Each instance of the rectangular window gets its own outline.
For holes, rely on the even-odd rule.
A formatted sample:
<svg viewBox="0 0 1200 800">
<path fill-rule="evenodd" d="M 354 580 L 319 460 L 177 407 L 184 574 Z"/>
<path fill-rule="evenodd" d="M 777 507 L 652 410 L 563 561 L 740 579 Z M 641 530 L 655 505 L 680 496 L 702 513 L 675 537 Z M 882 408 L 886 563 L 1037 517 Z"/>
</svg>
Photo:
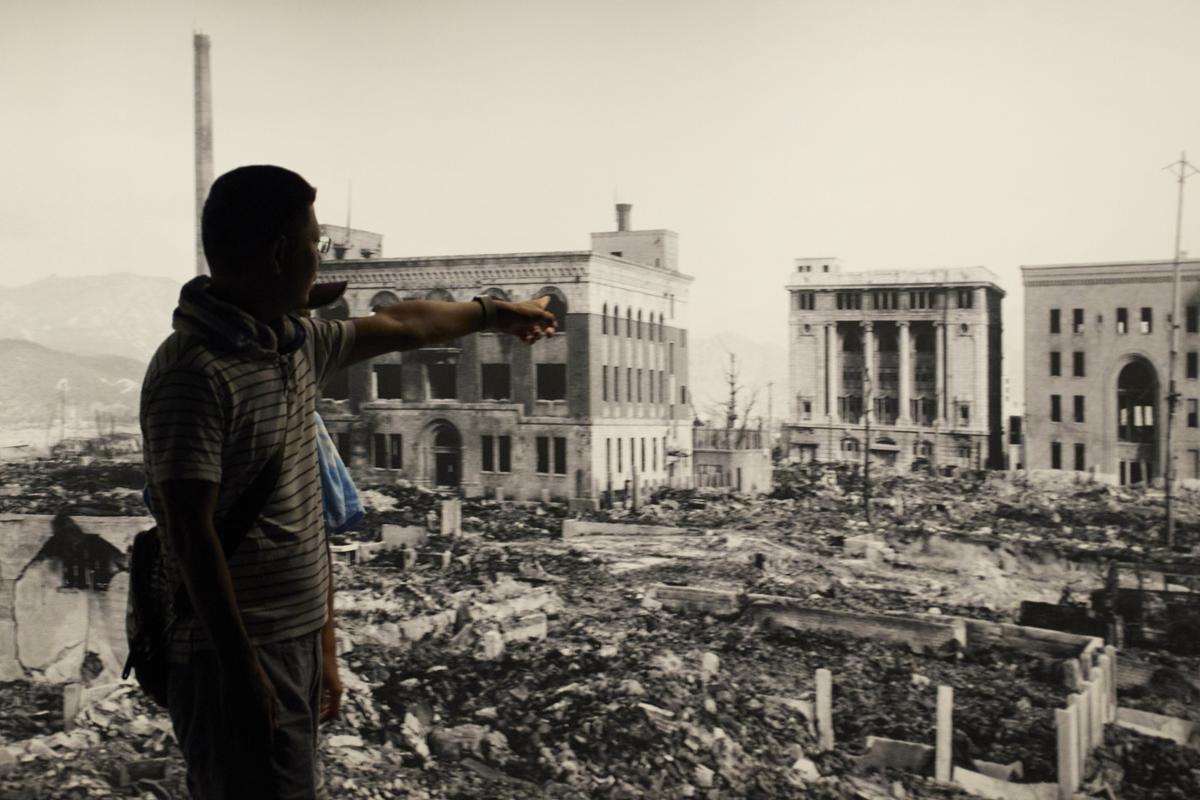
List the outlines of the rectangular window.
<svg viewBox="0 0 1200 800">
<path fill-rule="evenodd" d="M 602 366 L 602 400 L 606 401 L 609 399 L 608 382 L 608 366 Z"/>
<path fill-rule="evenodd" d="M 1086 471 L 1086 451 L 1084 443 L 1074 443 L 1074 469 L 1077 471 Z"/>
<path fill-rule="evenodd" d="M 608 334 L 608 319 L 607 304 L 605 304 L 603 308 L 602 319 L 602 334 Z"/>
<path fill-rule="evenodd" d="M 1078 308 L 1074 308 L 1072 311 L 1072 332 L 1075 334 L 1080 334 L 1084 332 L 1084 309 Z"/>
<path fill-rule="evenodd" d="M 637 402 L 641 403 L 643 399 L 643 372 L 642 368 L 638 368 L 636 371 Z"/>
<path fill-rule="evenodd" d="M 680 385 L 680 405 L 687 405 L 687 390 L 685 385 Z"/>
<path fill-rule="evenodd" d="M 632 367 L 627 367 L 626 372 L 626 398 L 627 402 L 632 402 L 633 398 L 633 371 Z"/>
<path fill-rule="evenodd" d="M 812 399 L 801 398 L 799 402 L 800 410 L 800 418 L 803 420 L 811 420 L 812 416 Z"/>
<path fill-rule="evenodd" d="M 1073 401 L 1074 405 L 1074 421 L 1078 423 L 1085 422 L 1085 397 L 1082 395 L 1074 395 Z"/>
<path fill-rule="evenodd" d="M 1058 351 L 1051 351 L 1049 355 L 1050 357 L 1050 376 L 1061 376 L 1061 353 Z"/>
<path fill-rule="evenodd" d="M 491 472 L 495 471 L 495 466 L 494 437 L 490 435 L 483 435 L 481 438 L 481 471 L 487 472 Z"/>
<path fill-rule="evenodd" d="M 623 440 L 619 438 L 616 440 L 617 446 L 617 474 L 623 474 Z"/>
<path fill-rule="evenodd" d="M 1060 333 L 1060 309 L 1055 308 L 1049 310 L 1049 332 L 1052 334 L 1056 334 Z"/>
<path fill-rule="evenodd" d="M 507 363 L 483 363 L 481 369 L 482 398 L 486 400 L 507 400 L 511 398 L 511 366 Z"/>
<path fill-rule="evenodd" d="M 959 420 L 961 424 L 969 424 L 970 420 L 970 405 L 967 403 L 959 403 Z"/>
<path fill-rule="evenodd" d="M 957 290 L 957 297 L 958 307 L 964 309 L 969 309 L 973 307 L 973 290 L 967 289 Z"/>
<path fill-rule="evenodd" d="M 670 342 L 668 349 L 668 371 L 673 375 L 675 371 L 674 364 L 674 342 Z"/>
<path fill-rule="evenodd" d="M 389 465 L 391 469 L 403 469 L 402 438 L 402 434 L 388 434 L 389 446 Z"/>
<path fill-rule="evenodd" d="M 1073 351 L 1073 377 L 1085 377 L 1086 373 L 1085 364 L 1085 353 L 1082 351 Z"/>
<path fill-rule="evenodd" d="M 1195 333 L 1200 332 L 1200 306 L 1192 305 L 1186 306 L 1186 333 Z"/>
<path fill-rule="evenodd" d="M 1050 397 L 1050 420 L 1053 422 L 1061 422 L 1061 396 L 1057 394 L 1052 394 Z"/>
<path fill-rule="evenodd" d="M 1140 310 L 1140 333 L 1144 334 L 1148 334 L 1152 332 L 1153 322 L 1153 317 L 1152 308 L 1148 307 L 1142 307 Z"/>
<path fill-rule="evenodd" d="M 387 469 L 388 460 L 387 444 L 385 434 L 373 434 L 372 442 L 373 444 L 373 458 L 372 462 L 375 468 Z"/>
<path fill-rule="evenodd" d="M 426 364 L 426 369 L 429 388 L 429 395 L 431 399 L 445 399 L 452 400 L 457 399 L 456 365 L 448 363 Z"/>
<path fill-rule="evenodd" d="M 1061 443 L 1056 441 L 1051 443 L 1051 469 L 1062 469 L 1062 460 Z"/>
<path fill-rule="evenodd" d="M 613 385 L 613 390 L 612 397 L 613 401 L 620 402 L 620 382 L 619 380 L 620 376 L 619 367 L 614 366 L 612 369 Z"/>
<path fill-rule="evenodd" d="M 659 390 L 658 395 L 660 404 L 668 402 L 665 390 L 665 373 L 661 369 L 658 373 L 659 383 Z"/>
<path fill-rule="evenodd" d="M 498 472 L 507 473 L 511 473 L 511 436 L 505 435 L 498 437 L 499 445 L 499 459 Z"/>
<path fill-rule="evenodd" d="M 646 455 L 645 438 L 641 438 L 639 441 L 640 453 L 640 461 L 641 465 L 640 468 L 643 473 L 646 471 Z"/>
<path fill-rule="evenodd" d="M 554 451 L 554 474 L 567 475 L 567 459 L 566 438 L 562 437 L 555 437 L 553 441 Z"/>
<path fill-rule="evenodd" d="M 550 441 L 549 437 L 539 436 L 536 439 L 536 472 L 540 474 L 548 474 L 550 471 Z"/>
<path fill-rule="evenodd" d="M 605 470 L 606 474 L 611 474 L 612 470 L 612 443 L 611 438 L 605 438 Z"/>
<path fill-rule="evenodd" d="M 655 401 L 655 389 L 654 370 L 647 370 L 646 374 L 647 382 L 647 398 L 649 403 L 653 404 Z"/>
<path fill-rule="evenodd" d="M 1189 379 L 1196 379 L 1200 373 L 1200 363 L 1198 363 L 1198 355 L 1197 351 L 1188 351 L 1186 355 L 1186 377 Z"/>
<path fill-rule="evenodd" d="M 1116 333 L 1122 336 L 1128 332 L 1128 309 L 1124 307 L 1118 307 L 1116 311 Z"/>
<path fill-rule="evenodd" d="M 1190 428 L 1197 428 L 1200 424 L 1200 418 L 1197 417 L 1200 410 L 1197 399 L 1187 399 L 1187 426 Z"/>
<path fill-rule="evenodd" d="M 397 364 L 380 364 L 373 367 L 376 380 L 376 398 L 381 399 L 403 399 L 401 374 L 402 368 Z"/>
<path fill-rule="evenodd" d="M 537 399 L 546 400 L 564 400 L 566 393 L 566 365 L 561 363 L 537 364 Z"/>
</svg>

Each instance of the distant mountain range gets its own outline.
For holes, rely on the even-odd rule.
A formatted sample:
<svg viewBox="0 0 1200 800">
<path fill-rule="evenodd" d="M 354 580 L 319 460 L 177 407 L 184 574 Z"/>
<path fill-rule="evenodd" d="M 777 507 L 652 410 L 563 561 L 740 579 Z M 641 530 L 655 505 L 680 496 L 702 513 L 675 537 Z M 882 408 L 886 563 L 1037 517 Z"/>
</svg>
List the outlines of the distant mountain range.
<svg viewBox="0 0 1200 800">
<path fill-rule="evenodd" d="M 138 385 L 151 355 L 170 330 L 171 313 L 177 302 L 181 281 L 128 274 L 99 276 L 51 277 L 18 287 L 0 287 L 0 425 L 47 420 L 59 398 L 56 388 L 60 377 L 68 380 L 68 402 L 86 407 L 94 403 L 130 403 L 136 411 Z M 690 390 L 696 412 L 702 418 L 719 417 L 722 425 L 724 412 L 716 407 L 728 399 L 726 376 L 730 352 L 736 356 L 741 390 L 738 396 L 742 414 L 751 397 L 755 398 L 750 417 L 768 415 L 767 384 L 773 382 L 771 413 L 776 422 L 787 416 L 787 341 L 764 343 L 733 333 L 689 337 Z"/>
<path fill-rule="evenodd" d="M 136 419 L 141 382 L 146 368 L 145 361 L 115 356 L 85 356 L 60 352 L 28 341 L 0 339 L 0 426 L 42 425 L 61 418 L 65 398 L 68 419 L 77 419 L 85 425 L 92 425 L 98 413 L 117 422 Z"/>
<path fill-rule="evenodd" d="M 144 364 L 171 329 L 171 314 L 177 302 L 181 281 L 128 274 L 113 274 L 101 276 L 51 277 L 18 287 L 0 287 L 0 338 L 26 340 L 55 350 L 82 355 L 119 356 L 140 361 Z"/>
</svg>

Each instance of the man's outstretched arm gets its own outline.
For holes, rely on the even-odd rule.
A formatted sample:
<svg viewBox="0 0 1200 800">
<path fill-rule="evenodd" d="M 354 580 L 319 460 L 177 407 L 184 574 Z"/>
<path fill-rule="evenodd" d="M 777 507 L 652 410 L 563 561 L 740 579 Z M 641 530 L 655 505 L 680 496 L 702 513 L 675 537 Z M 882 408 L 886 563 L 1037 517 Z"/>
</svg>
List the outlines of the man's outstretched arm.
<svg viewBox="0 0 1200 800">
<path fill-rule="evenodd" d="M 354 342 L 347 363 L 352 363 L 394 351 L 409 350 L 438 344 L 481 331 L 483 326 L 483 310 L 478 301 L 458 302 L 411 300 L 380 308 L 373 316 L 354 318 Z M 517 336 L 527 343 L 532 343 L 544 336 L 554 336 L 558 322 L 546 308 L 550 297 L 516 303 L 495 299 L 496 313 L 494 330 Z"/>
</svg>

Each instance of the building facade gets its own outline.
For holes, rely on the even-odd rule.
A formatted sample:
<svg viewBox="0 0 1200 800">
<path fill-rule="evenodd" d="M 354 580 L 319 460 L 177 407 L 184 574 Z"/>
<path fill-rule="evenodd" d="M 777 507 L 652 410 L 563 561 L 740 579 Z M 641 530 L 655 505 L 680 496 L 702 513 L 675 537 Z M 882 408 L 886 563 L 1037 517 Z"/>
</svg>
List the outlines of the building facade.
<svg viewBox="0 0 1200 800">
<path fill-rule="evenodd" d="M 430 348 L 387 355 L 353 366 L 329 383 L 320 411 L 352 471 L 368 482 L 407 479 L 419 485 L 456 489 L 468 496 L 501 496 L 517 500 L 548 497 L 593 505 L 608 497 L 624 498 L 636 481 L 641 489 L 691 485 L 691 413 L 688 389 L 687 295 L 692 278 L 678 271 L 677 234 L 666 230 L 629 230 L 629 205 L 618 206 L 618 230 L 593 234 L 591 251 L 409 258 L 330 259 L 322 264 L 319 280 L 348 280 L 349 288 L 340 302 L 317 313 L 332 319 L 368 315 L 378 307 L 413 299 L 467 300 L 482 293 L 516 302 L 546 295 L 561 324 L 556 335 L 529 346 L 508 335 L 481 333 Z"/>
<path fill-rule="evenodd" d="M 1025 293 L 1025 461 L 1028 468 L 1087 471 L 1105 480 L 1121 484 L 1140 483 L 1163 476 L 1166 463 L 1166 433 L 1173 267 L 1171 260 L 1029 266 L 1022 268 Z M 1178 478 L 1200 480 L 1200 260 L 1181 263 L 1179 343 L 1175 376 L 1178 395 L 1173 447 Z"/>
<path fill-rule="evenodd" d="M 757 494 L 770 492 L 773 487 L 773 463 L 763 430 L 744 430 L 733 428 L 710 428 L 696 427 L 693 431 L 693 462 L 694 480 L 697 487 L 727 488 L 739 493 Z"/>
<path fill-rule="evenodd" d="M 792 461 L 862 461 L 865 448 L 874 462 L 905 468 L 920 464 L 1000 469 L 1003 465 L 1002 418 L 1001 291 L 992 272 L 980 267 L 923 271 L 843 273 L 836 258 L 797 259 L 788 287 L 790 302 L 789 362 L 791 409 L 785 432 L 785 454 Z"/>
</svg>

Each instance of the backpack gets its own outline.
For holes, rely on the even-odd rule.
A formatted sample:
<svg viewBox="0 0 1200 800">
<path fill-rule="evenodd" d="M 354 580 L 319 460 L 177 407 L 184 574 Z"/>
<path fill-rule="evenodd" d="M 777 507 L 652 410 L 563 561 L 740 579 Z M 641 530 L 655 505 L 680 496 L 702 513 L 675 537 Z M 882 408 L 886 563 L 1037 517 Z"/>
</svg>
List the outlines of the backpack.
<svg viewBox="0 0 1200 800">
<path fill-rule="evenodd" d="M 166 567 L 159 528 L 155 527 L 135 535 L 128 564 L 130 574 L 126 616 L 128 655 L 121 676 L 126 680 L 132 672 L 143 691 L 161 707 L 167 707 L 168 648 L 171 635 L 177 623 L 187 618 L 192 612 L 186 587 L 180 582 L 172 582 Z M 282 445 L 249 488 L 237 499 L 218 526 L 218 535 L 226 560 L 231 557 L 257 519 L 278 482 L 283 456 Z"/>
</svg>

